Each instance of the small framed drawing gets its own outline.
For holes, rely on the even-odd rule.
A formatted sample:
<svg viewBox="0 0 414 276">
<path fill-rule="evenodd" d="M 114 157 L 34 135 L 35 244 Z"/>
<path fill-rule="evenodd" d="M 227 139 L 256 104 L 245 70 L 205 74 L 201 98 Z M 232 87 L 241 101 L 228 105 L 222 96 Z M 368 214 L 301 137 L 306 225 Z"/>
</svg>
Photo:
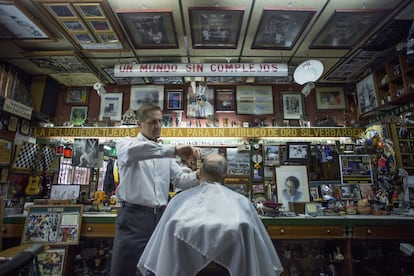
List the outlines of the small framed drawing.
<svg viewBox="0 0 414 276">
<path fill-rule="evenodd" d="M 288 165 L 276 167 L 276 176 L 277 190 L 278 202 L 283 204 L 283 206 L 286 210 L 289 208 L 288 203 L 291 202 L 310 202 L 308 177 L 307 166 L 303 165 L 298 166 Z"/>
<path fill-rule="evenodd" d="M 225 8 L 219 7 L 189 7 L 189 12 L 191 31 L 191 35 L 193 48 L 228 49 L 236 49 L 238 46 L 239 36 L 243 19 L 244 11 L 244 7 L 229 7 Z"/>
<path fill-rule="evenodd" d="M 317 109 L 321 110 L 332 109 L 345 109 L 346 105 L 344 91 L 342 87 L 318 87 L 315 89 L 316 93 L 315 92 L 316 97 Z"/>
<path fill-rule="evenodd" d="M 76 126 L 80 126 L 84 124 L 87 117 L 87 113 L 88 107 L 80 106 L 74 106 L 71 108 L 70 119 L 70 123 Z"/>
<path fill-rule="evenodd" d="M 130 106 L 129 108 L 133 110 L 137 110 L 141 105 L 150 103 L 151 104 L 158 105 L 162 110 L 164 106 L 164 85 L 147 85 L 143 86 L 141 85 L 139 86 L 131 86 Z"/>
<path fill-rule="evenodd" d="M 287 142 L 287 156 L 286 161 L 293 162 L 306 162 L 310 160 L 311 153 L 311 149 L 310 142 Z"/>
<path fill-rule="evenodd" d="M 357 97 L 360 114 L 363 114 L 369 111 L 370 111 L 378 106 L 377 97 L 377 93 L 375 88 L 375 84 L 373 76 L 373 74 L 371 74 L 366 77 L 357 83 L 356 87 L 357 93 Z"/>
<path fill-rule="evenodd" d="M 304 113 L 303 101 L 303 97 L 301 93 L 288 93 L 282 92 L 281 94 L 282 108 L 283 112 L 283 116 L 285 120 L 294 119 L 301 119 Z"/>
<path fill-rule="evenodd" d="M 122 116 L 122 112 L 123 94 L 121 93 L 106 93 L 101 96 L 101 100 L 100 111 L 99 120 L 103 120 L 103 117 L 110 117 L 111 122 L 112 121 L 120 121 Z"/>
<path fill-rule="evenodd" d="M 71 87 L 67 89 L 66 98 L 66 103 L 73 104 L 85 104 L 87 103 L 88 95 L 87 87 Z"/>
<path fill-rule="evenodd" d="M 234 89 L 216 89 L 215 92 L 215 98 L 216 102 L 215 104 L 216 112 L 234 112 L 235 110 L 235 93 Z"/>
<path fill-rule="evenodd" d="M 183 90 L 181 89 L 169 89 L 167 90 L 166 91 L 166 110 L 182 110 L 183 108 Z"/>
</svg>

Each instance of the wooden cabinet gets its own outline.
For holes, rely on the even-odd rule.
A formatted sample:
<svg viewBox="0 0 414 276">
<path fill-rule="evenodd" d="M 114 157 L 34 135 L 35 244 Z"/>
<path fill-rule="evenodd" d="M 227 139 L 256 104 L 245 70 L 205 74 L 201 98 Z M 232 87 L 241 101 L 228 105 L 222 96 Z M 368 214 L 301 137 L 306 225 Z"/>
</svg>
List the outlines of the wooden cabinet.
<svg viewBox="0 0 414 276">
<path fill-rule="evenodd" d="M 404 104 L 414 98 L 414 67 L 408 67 L 407 60 L 405 54 L 398 54 L 390 59 L 389 61 L 384 64 L 375 72 L 374 77 L 378 100 L 379 108 L 385 108 L 389 107 L 391 108 L 397 105 Z"/>
<path fill-rule="evenodd" d="M 390 125 L 392 138 L 394 142 L 395 151 L 396 151 L 397 166 L 405 169 L 410 172 L 414 172 L 414 125 L 409 126 L 409 125 L 405 126 L 397 125 Z"/>
<path fill-rule="evenodd" d="M 343 237 L 342 230 L 342 226 L 299 226 L 301 227 L 295 226 L 283 225 L 277 226 L 273 225 L 267 227 L 268 232 L 272 240 L 273 239 L 314 239 L 323 238 L 328 239 L 341 238 Z"/>
</svg>

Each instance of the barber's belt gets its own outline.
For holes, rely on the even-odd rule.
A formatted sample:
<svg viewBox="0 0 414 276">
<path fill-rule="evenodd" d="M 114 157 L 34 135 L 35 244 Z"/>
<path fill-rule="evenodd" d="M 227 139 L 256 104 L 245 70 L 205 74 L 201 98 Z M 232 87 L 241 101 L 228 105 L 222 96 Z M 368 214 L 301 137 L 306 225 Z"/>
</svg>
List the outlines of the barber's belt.
<svg viewBox="0 0 414 276">
<path fill-rule="evenodd" d="M 153 213 L 153 214 L 157 214 L 163 211 L 166 207 L 166 205 L 159 206 L 153 207 L 149 207 L 141 205 L 129 203 L 127 202 L 122 202 L 121 205 L 123 207 L 133 208 L 137 210 L 141 210 L 141 211 Z"/>
</svg>

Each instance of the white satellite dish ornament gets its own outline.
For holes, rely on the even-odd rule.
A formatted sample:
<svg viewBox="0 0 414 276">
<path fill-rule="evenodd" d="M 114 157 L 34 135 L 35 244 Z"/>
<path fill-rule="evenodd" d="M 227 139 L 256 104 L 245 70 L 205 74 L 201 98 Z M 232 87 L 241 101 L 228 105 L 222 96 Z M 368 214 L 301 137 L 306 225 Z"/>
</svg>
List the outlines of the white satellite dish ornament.
<svg viewBox="0 0 414 276">
<path fill-rule="evenodd" d="M 318 60 L 308 60 L 303 62 L 296 68 L 296 69 L 293 76 L 296 83 L 300 85 L 307 84 L 303 87 L 302 92 L 305 96 L 305 97 L 309 95 L 311 91 L 315 86 L 314 82 L 316 82 L 321 76 L 323 72 L 324 68 L 322 63 Z"/>
</svg>

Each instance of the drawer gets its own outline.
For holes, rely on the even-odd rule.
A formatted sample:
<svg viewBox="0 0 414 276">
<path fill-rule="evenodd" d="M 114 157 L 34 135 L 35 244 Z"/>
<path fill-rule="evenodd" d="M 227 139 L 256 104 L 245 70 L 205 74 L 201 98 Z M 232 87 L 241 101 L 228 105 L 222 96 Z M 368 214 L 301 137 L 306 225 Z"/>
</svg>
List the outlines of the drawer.
<svg viewBox="0 0 414 276">
<path fill-rule="evenodd" d="M 3 224 L 2 230 L 3 234 L 3 238 L 21 238 L 22 236 L 23 231 L 24 227 L 24 223 L 22 224 L 18 223 L 16 224 Z"/>
<path fill-rule="evenodd" d="M 81 229 L 81 237 L 114 237 L 115 233 L 115 225 L 114 223 L 110 224 L 98 223 L 83 223 Z"/>
<path fill-rule="evenodd" d="M 267 227 L 268 232 L 271 239 L 316 239 L 314 238 L 323 239 L 342 238 L 342 226 L 280 226 L 272 225 Z"/>
<path fill-rule="evenodd" d="M 355 238 L 361 238 L 365 239 L 369 238 L 400 239 L 398 238 L 409 239 L 414 239 L 414 227 L 410 226 L 411 227 L 397 226 L 355 226 L 353 230 Z"/>
</svg>

